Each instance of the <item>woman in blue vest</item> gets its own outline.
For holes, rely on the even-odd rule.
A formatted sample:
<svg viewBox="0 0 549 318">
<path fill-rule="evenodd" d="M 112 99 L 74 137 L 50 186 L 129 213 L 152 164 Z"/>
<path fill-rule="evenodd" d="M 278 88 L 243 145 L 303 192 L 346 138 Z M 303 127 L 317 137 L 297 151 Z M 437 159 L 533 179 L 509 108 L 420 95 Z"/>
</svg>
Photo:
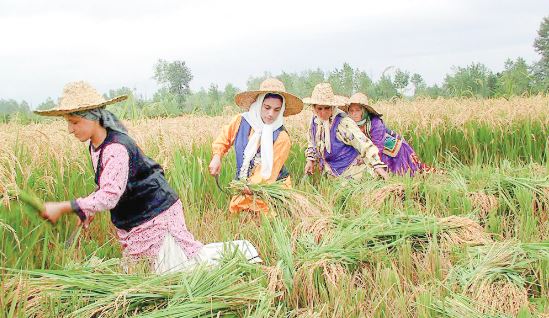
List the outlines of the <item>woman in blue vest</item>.
<svg viewBox="0 0 549 318">
<path fill-rule="evenodd" d="M 314 113 L 310 126 L 308 136 L 308 146 L 305 153 L 307 160 L 304 173 L 311 174 L 316 169 L 335 177 L 359 179 L 367 172 L 372 175 L 378 175 L 383 178 L 387 178 L 386 166 L 380 159 L 377 147 L 360 130 L 354 121 L 338 108 L 347 104 L 341 97 L 334 95 L 331 85 L 327 83 L 321 83 L 315 86 L 311 97 L 304 99 L 304 103 L 312 105 Z"/>
<path fill-rule="evenodd" d="M 65 202 L 49 202 L 45 204 L 45 210 L 40 213 L 42 217 L 54 223 L 64 214 L 73 213 L 78 216 L 80 223 L 87 227 L 96 213 L 107 210 L 111 211 L 111 220 L 115 227 L 118 239 L 123 248 L 123 256 L 130 263 L 143 259 L 149 260 L 153 270 L 159 273 L 189 268 L 199 263 L 215 264 L 223 249 L 223 243 L 203 244 L 196 240 L 186 227 L 183 212 L 182 204 L 176 193 L 170 186 L 164 176 L 164 172 L 160 165 L 145 155 L 130 136 L 124 126 L 105 106 L 124 100 L 128 97 L 122 96 L 106 101 L 95 89 L 85 82 L 74 82 L 66 85 L 58 107 L 36 113 L 46 116 L 62 116 L 67 120 L 69 132 L 82 142 L 90 141 L 89 149 L 95 174 L 96 190 L 88 196 Z M 242 250 L 249 259 L 258 260 L 255 248 L 247 241 L 235 241 L 233 246 Z"/>
<path fill-rule="evenodd" d="M 289 136 L 284 127 L 284 117 L 299 113 L 303 107 L 303 103 L 297 96 L 287 93 L 282 82 L 274 78 L 269 78 L 261 83 L 259 90 L 243 92 L 235 95 L 235 103 L 247 111 L 234 117 L 215 140 L 212 145 L 213 156 L 209 166 L 210 174 L 216 176 L 221 172 L 222 159 L 234 144 L 236 156 L 236 179 L 243 180 L 253 184 L 262 183 L 272 183 L 276 181 L 282 181 L 290 188 L 291 183 L 288 171 L 284 165 L 289 155 L 291 144 Z M 247 191 L 239 195 L 234 196 L 231 200 L 229 209 L 231 213 L 246 211 L 269 213 L 268 204 L 254 197 Z"/>
</svg>

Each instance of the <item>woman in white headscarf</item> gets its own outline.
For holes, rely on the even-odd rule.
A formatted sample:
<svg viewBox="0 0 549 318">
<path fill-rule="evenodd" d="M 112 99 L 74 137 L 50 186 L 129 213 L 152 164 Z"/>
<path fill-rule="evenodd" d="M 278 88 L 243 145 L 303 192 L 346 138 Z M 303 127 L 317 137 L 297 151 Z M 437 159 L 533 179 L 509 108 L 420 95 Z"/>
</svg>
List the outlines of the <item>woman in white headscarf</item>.
<svg viewBox="0 0 549 318">
<path fill-rule="evenodd" d="M 302 101 L 297 97 L 286 92 L 283 83 L 276 79 L 271 78 L 262 82 L 259 90 L 243 92 L 236 95 L 235 100 L 236 104 L 247 111 L 234 117 L 232 121 L 226 126 L 212 144 L 213 156 L 209 166 L 210 174 L 215 176 L 220 174 L 222 159 L 234 144 L 237 166 L 235 179 L 242 180 L 255 184 L 264 182 L 269 183 L 282 180 L 287 186 L 291 186 L 289 174 L 284 164 L 288 157 L 291 145 L 290 138 L 284 127 L 284 117 L 299 113 L 303 107 Z M 267 213 L 269 211 L 267 203 L 252 197 L 250 192 L 232 197 L 229 209 L 231 213 L 246 211 Z"/>
</svg>

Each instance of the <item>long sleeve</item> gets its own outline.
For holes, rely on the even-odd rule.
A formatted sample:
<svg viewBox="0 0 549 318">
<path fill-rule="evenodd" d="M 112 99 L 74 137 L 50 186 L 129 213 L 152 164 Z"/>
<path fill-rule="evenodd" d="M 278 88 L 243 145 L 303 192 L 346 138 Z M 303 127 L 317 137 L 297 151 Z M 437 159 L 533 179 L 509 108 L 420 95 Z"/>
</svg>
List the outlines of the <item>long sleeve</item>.
<svg viewBox="0 0 549 318">
<path fill-rule="evenodd" d="M 336 137 L 342 142 L 355 148 L 359 153 L 364 162 L 375 168 L 380 167 L 385 167 L 385 165 L 380 158 L 378 149 L 371 140 L 364 135 L 360 129 L 352 119 L 348 117 L 344 117 L 337 128 L 336 133 Z"/>
<path fill-rule="evenodd" d="M 110 144 L 103 149 L 102 158 L 102 168 L 99 180 L 99 186 L 97 190 L 86 197 L 77 199 L 72 204 L 80 216 L 82 211 L 86 218 L 93 216 L 97 212 L 114 209 L 124 192 L 126 188 L 129 172 L 129 156 L 126 148 L 120 144 Z"/>
<path fill-rule="evenodd" d="M 289 156 L 291 146 L 291 142 L 289 136 L 287 132 L 283 131 L 279 135 L 273 145 L 273 167 L 271 176 L 268 180 L 264 180 L 261 174 L 261 169 L 260 165 L 254 167 L 253 174 L 249 177 L 249 182 L 254 184 L 263 182 L 272 183 L 276 181 L 279 174 L 284 164 Z"/>
<path fill-rule="evenodd" d="M 212 151 L 213 155 L 218 155 L 222 158 L 229 150 L 233 144 L 240 125 L 243 116 L 239 114 L 233 118 L 229 124 L 224 126 L 221 132 L 217 137 L 212 144 Z"/>
<path fill-rule="evenodd" d="M 371 140 L 378 149 L 379 154 L 380 158 L 384 148 L 384 143 L 386 128 L 383 122 L 379 117 L 376 116 L 371 118 L 371 123 L 370 136 Z"/>
<path fill-rule="evenodd" d="M 314 145 L 314 141 L 312 135 L 312 120 L 307 131 L 307 147 L 305 151 L 305 154 L 306 160 L 313 161 L 317 161 L 319 156 L 318 155 L 318 151 Z"/>
</svg>

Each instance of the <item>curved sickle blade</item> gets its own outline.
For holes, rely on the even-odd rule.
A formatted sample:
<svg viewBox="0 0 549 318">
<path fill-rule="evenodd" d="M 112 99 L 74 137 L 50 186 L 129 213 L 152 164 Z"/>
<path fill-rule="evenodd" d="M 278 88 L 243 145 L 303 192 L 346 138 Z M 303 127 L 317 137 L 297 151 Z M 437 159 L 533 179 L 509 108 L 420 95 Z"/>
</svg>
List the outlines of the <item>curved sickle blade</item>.
<svg viewBox="0 0 549 318">
<path fill-rule="evenodd" d="M 221 188 L 219 181 L 219 175 L 216 175 L 214 176 L 217 188 L 223 193 L 227 195 L 230 195 L 225 190 Z"/>
</svg>

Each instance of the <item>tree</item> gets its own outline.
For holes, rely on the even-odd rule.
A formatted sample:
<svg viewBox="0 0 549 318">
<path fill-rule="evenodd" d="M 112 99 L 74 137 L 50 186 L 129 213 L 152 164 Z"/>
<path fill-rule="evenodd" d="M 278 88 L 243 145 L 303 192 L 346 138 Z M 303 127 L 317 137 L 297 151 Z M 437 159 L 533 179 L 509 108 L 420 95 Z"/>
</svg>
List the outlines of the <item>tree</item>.
<svg viewBox="0 0 549 318">
<path fill-rule="evenodd" d="M 133 91 L 129 88 L 124 86 L 125 87 L 123 87 L 116 89 L 112 90 L 114 89 L 109 90 L 108 93 L 104 94 L 103 95 L 105 99 L 110 99 L 123 95 L 127 95 L 130 99 L 133 95 Z"/>
<path fill-rule="evenodd" d="M 397 90 L 400 96 L 404 95 L 404 93 L 409 84 L 410 80 L 410 73 L 407 71 L 403 71 L 399 69 L 396 69 L 393 82 L 394 86 Z"/>
<path fill-rule="evenodd" d="M 38 105 L 36 109 L 39 110 L 45 110 L 50 109 L 55 107 L 56 105 L 54 101 L 51 97 L 48 97 L 45 101 Z"/>
<path fill-rule="evenodd" d="M 230 83 L 226 85 L 223 94 L 223 106 L 232 105 L 234 105 L 234 99 L 235 95 L 239 92 L 239 89 L 232 84 Z"/>
<path fill-rule="evenodd" d="M 375 91 L 377 99 L 391 99 L 391 98 L 400 96 L 396 88 L 393 83 L 391 76 L 384 73 L 376 84 L 375 87 Z"/>
<path fill-rule="evenodd" d="M 525 93 L 529 93 L 531 88 L 531 76 L 526 61 L 522 58 L 518 57 L 515 63 L 513 60 L 509 59 L 505 62 L 505 70 L 498 76 L 496 92 L 498 96 L 504 96 L 521 95 Z"/>
<path fill-rule="evenodd" d="M 443 86 L 449 96 L 466 97 L 490 97 L 494 94 L 496 83 L 496 77 L 484 64 L 478 63 L 473 63 L 465 68 L 461 67 L 456 67 L 453 75 L 446 75 Z"/>
<path fill-rule="evenodd" d="M 344 63 L 341 70 L 336 69 L 328 75 L 328 81 L 332 86 L 333 89 L 336 94 L 340 94 L 346 96 L 350 96 L 353 92 L 353 87 L 354 71 L 348 63 Z"/>
<path fill-rule="evenodd" d="M 422 96 L 426 95 L 426 92 L 427 86 L 423 78 L 420 74 L 416 73 L 415 73 L 410 77 L 410 81 L 414 87 L 414 96 Z"/>
<path fill-rule="evenodd" d="M 294 92 L 296 91 L 294 83 L 296 82 L 296 78 L 298 81 L 297 75 L 292 73 L 287 73 L 283 71 L 277 78 L 283 83 L 287 92 Z"/>
<path fill-rule="evenodd" d="M 356 69 L 354 73 L 354 92 L 359 92 L 366 93 L 369 97 L 374 98 L 375 98 L 375 87 L 373 82 L 371 78 L 363 71 L 358 70 L 360 69 Z"/>
<path fill-rule="evenodd" d="M 4 114 L 21 113 L 30 113 L 30 108 L 27 102 L 23 100 L 20 104 L 16 101 L 12 99 L 6 100 L 0 99 L 0 113 Z"/>
<path fill-rule="evenodd" d="M 541 55 L 545 63 L 549 62 L 549 17 L 545 17 L 540 25 L 538 32 L 538 36 L 534 42 L 534 47 L 537 52 Z"/>
<path fill-rule="evenodd" d="M 539 92 L 549 93 L 549 17 L 545 17 L 540 25 L 538 32 L 538 36 L 534 42 L 534 47 L 537 52 L 541 55 L 541 59 L 531 67 L 531 71 L 533 75 L 534 83 L 535 90 Z"/>
<path fill-rule="evenodd" d="M 211 84 L 208 90 L 208 98 L 209 100 L 207 112 L 209 114 L 215 114 L 219 113 L 222 109 L 221 104 L 221 94 L 219 90 L 217 85 L 213 84 Z"/>
<path fill-rule="evenodd" d="M 299 84 L 301 85 L 299 89 L 295 92 L 300 96 L 305 97 L 311 96 L 313 90 L 316 85 L 320 83 L 325 82 L 325 75 L 323 71 L 319 68 L 315 70 L 309 70 L 301 73 Z"/>
<path fill-rule="evenodd" d="M 166 88 L 170 93 L 175 95 L 179 100 L 181 106 L 186 97 L 186 96 L 190 94 L 190 88 L 189 84 L 193 77 L 191 71 L 187 66 L 184 61 L 178 61 L 178 60 L 170 62 L 160 59 L 159 59 L 155 66 L 153 78 L 164 88 Z"/>
</svg>

